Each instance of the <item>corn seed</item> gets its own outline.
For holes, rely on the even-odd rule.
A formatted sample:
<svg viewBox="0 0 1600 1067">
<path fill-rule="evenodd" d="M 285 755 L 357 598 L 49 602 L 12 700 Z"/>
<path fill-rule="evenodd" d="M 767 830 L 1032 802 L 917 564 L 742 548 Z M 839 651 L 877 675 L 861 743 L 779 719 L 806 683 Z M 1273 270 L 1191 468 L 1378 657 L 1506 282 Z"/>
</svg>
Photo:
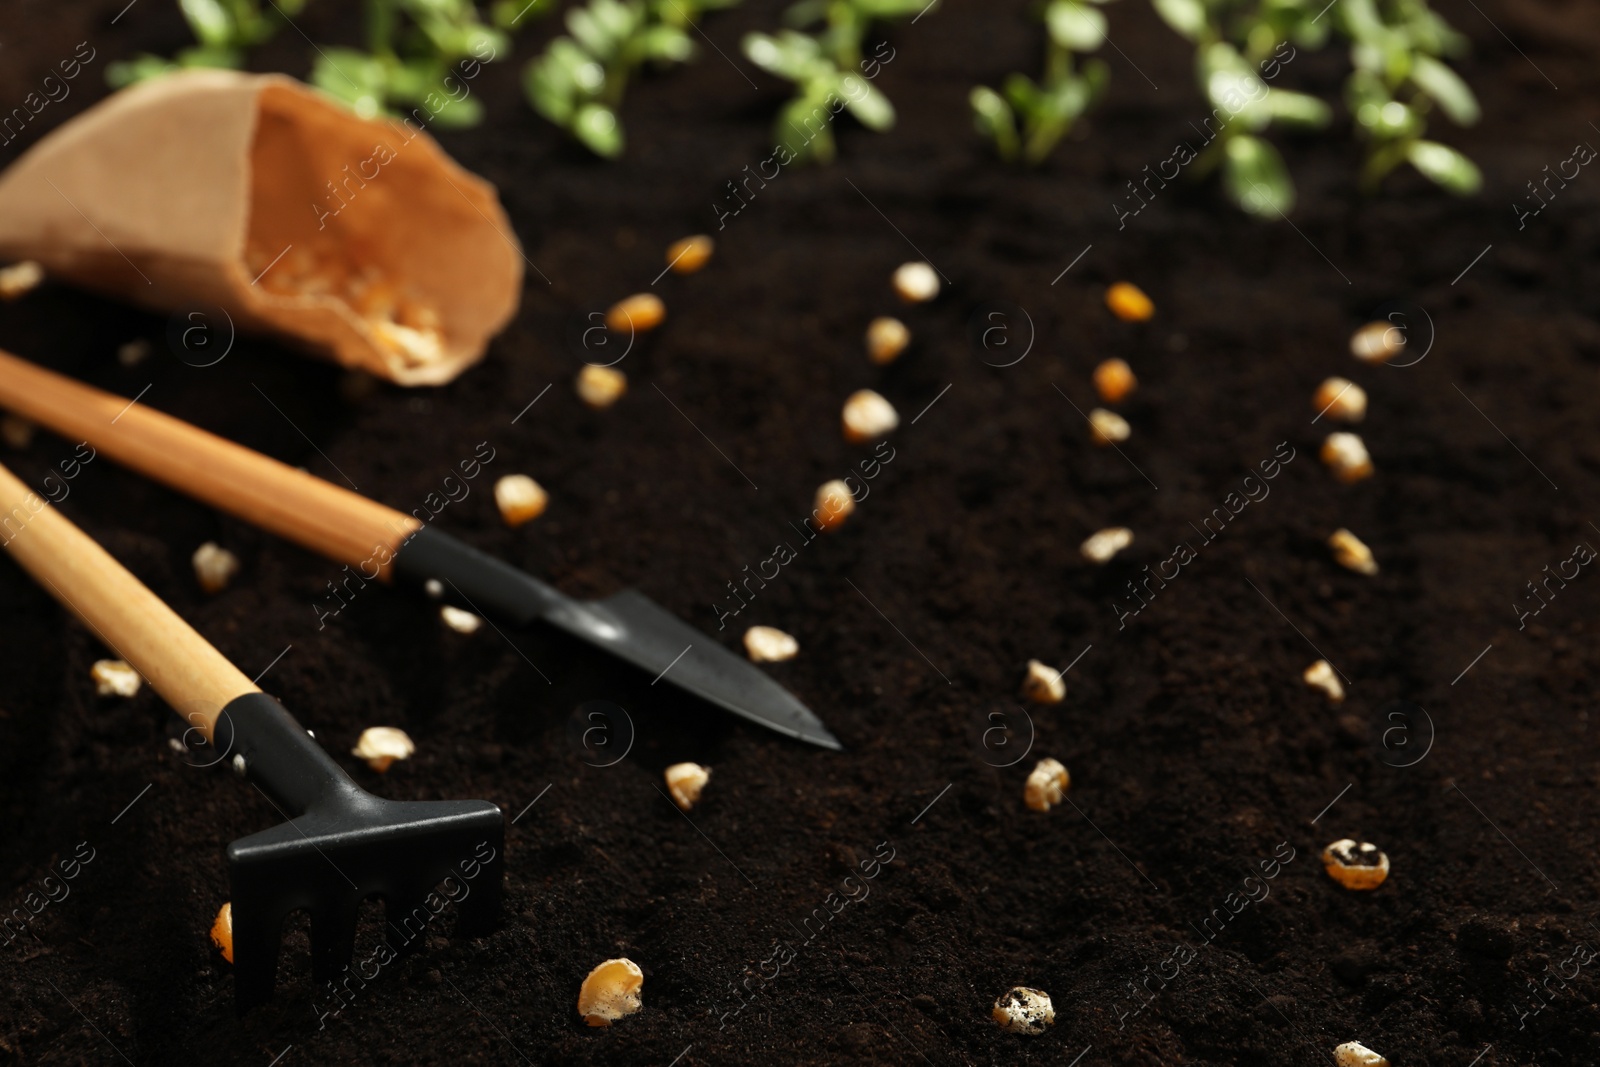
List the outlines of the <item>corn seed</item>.
<svg viewBox="0 0 1600 1067">
<path fill-rule="evenodd" d="M 751 626 L 744 635 L 743 640 L 749 659 L 753 662 L 780 662 L 794 658 L 799 650 L 798 642 L 793 636 L 781 630 L 766 626 Z"/>
<path fill-rule="evenodd" d="M 1120 358 L 1112 358 L 1104 361 L 1098 365 L 1093 373 L 1093 381 L 1103 401 L 1109 404 L 1119 403 L 1137 388 L 1137 380 L 1128 363 Z"/>
<path fill-rule="evenodd" d="M 208 594 L 215 594 L 223 590 L 240 569 L 240 562 L 234 554 L 212 542 L 207 542 L 194 552 L 191 563 L 201 588 Z"/>
<path fill-rule="evenodd" d="M 814 518 L 820 531 L 830 530 L 841 524 L 855 509 L 856 503 L 847 483 L 837 479 L 825 483 L 817 489 L 814 502 Z"/>
<path fill-rule="evenodd" d="M 1114 412 L 1101 408 L 1094 408 L 1089 414 L 1093 440 L 1097 445 L 1106 446 L 1126 441 L 1131 434 L 1131 426 L 1123 417 Z"/>
<path fill-rule="evenodd" d="M 1404 349 L 1407 340 L 1403 330 L 1386 321 L 1373 321 L 1359 328 L 1350 339 L 1350 351 L 1355 358 L 1366 363 L 1383 363 L 1392 359 Z"/>
<path fill-rule="evenodd" d="M 687 812 L 696 805 L 704 788 L 708 782 L 711 773 L 711 769 L 692 762 L 684 762 L 669 766 L 664 772 L 664 779 L 671 797 L 680 809 Z"/>
<path fill-rule="evenodd" d="M 667 251 L 667 263 L 674 272 L 681 275 L 696 273 L 708 264 L 714 249 L 714 240 L 708 235 L 699 234 L 683 238 L 670 245 Z"/>
<path fill-rule="evenodd" d="M 1306 685 L 1325 693 L 1330 703 L 1341 704 L 1345 697 L 1345 691 L 1339 678 L 1328 661 L 1320 659 L 1304 670 L 1302 677 Z"/>
<path fill-rule="evenodd" d="M 226 961 L 231 964 L 234 962 L 231 912 L 231 902 L 225 902 L 218 911 L 210 931 L 210 939 Z"/>
<path fill-rule="evenodd" d="M 612 333 L 633 335 L 649 332 L 661 324 L 665 316 L 665 306 L 659 297 L 649 293 L 640 293 L 628 297 L 614 304 L 606 314 L 605 325 Z"/>
<path fill-rule="evenodd" d="M 44 271 L 39 263 L 32 261 L 22 261 L 0 269 L 0 300 L 11 301 L 19 298 L 38 286 L 44 280 Z"/>
<path fill-rule="evenodd" d="M 415 744 L 402 729 L 391 727 L 371 727 L 363 731 L 352 754 L 366 761 L 370 768 L 379 773 L 385 773 L 394 761 L 408 759 L 415 751 Z"/>
<path fill-rule="evenodd" d="M 131 698 L 139 692 L 143 679 L 130 665 L 121 660 L 103 660 L 95 661 L 91 669 L 91 678 L 95 684 L 97 695 L 101 697 L 113 696 Z"/>
<path fill-rule="evenodd" d="M 1329 377 L 1318 388 L 1312 400 L 1313 409 L 1333 420 L 1355 423 L 1362 421 L 1367 409 L 1367 394 L 1361 387 L 1343 377 Z"/>
<path fill-rule="evenodd" d="M 625 373 L 612 367 L 585 365 L 576 379 L 576 392 L 584 404 L 597 411 L 608 408 L 623 396 L 627 388 L 627 378 Z"/>
<path fill-rule="evenodd" d="M 532 478 L 522 473 L 502 476 L 495 484 L 494 496 L 504 522 L 514 528 L 538 517 L 545 511 L 549 494 Z"/>
<path fill-rule="evenodd" d="M 1347 1042 L 1336 1047 L 1334 1054 L 1336 1067 L 1390 1067 L 1390 1061 L 1358 1042 Z"/>
<path fill-rule="evenodd" d="M 1062 801 L 1064 793 L 1070 784 L 1070 777 L 1064 765 L 1051 757 L 1040 761 L 1026 779 L 1024 797 L 1027 808 L 1039 812 L 1045 812 Z"/>
<path fill-rule="evenodd" d="M 888 400 L 872 390 L 859 390 L 848 398 L 842 410 L 842 425 L 845 439 L 855 445 L 881 439 L 896 429 L 899 423 L 898 414 Z"/>
<path fill-rule="evenodd" d="M 933 300 L 940 292 L 940 277 L 929 263 L 921 261 L 914 261 L 903 264 L 895 271 L 892 279 L 894 288 L 900 299 L 907 303 L 920 303 Z"/>
<path fill-rule="evenodd" d="M 1027 665 L 1027 670 L 1021 688 L 1021 695 L 1032 702 L 1045 705 L 1059 703 L 1065 698 L 1066 688 L 1061 672 L 1036 659 L 1030 659 Z"/>
<path fill-rule="evenodd" d="M 453 631 L 464 634 L 470 634 L 475 632 L 480 628 L 483 621 L 481 617 L 471 612 L 448 605 L 443 605 L 440 610 L 440 616 L 445 625 Z"/>
<path fill-rule="evenodd" d="M 1349 890 L 1372 890 L 1381 885 L 1389 873 L 1390 865 L 1388 857 L 1373 844 L 1365 842 L 1358 843 L 1352 839 L 1342 839 L 1327 846 L 1322 853 L 1322 860 L 1327 874 Z"/>
<path fill-rule="evenodd" d="M 1118 319 L 1131 322 L 1146 321 L 1154 315 L 1154 305 L 1150 298 L 1138 287 L 1128 282 L 1117 282 L 1108 288 L 1105 299 L 1108 308 Z"/>
<path fill-rule="evenodd" d="M 1084 541 L 1080 546 L 1080 553 L 1085 560 L 1099 564 L 1107 563 L 1119 552 L 1128 546 L 1134 538 L 1130 527 L 1113 527 L 1099 530 Z"/>
<path fill-rule="evenodd" d="M 1333 552 L 1336 562 L 1350 570 L 1369 576 L 1377 574 L 1379 568 L 1369 548 L 1349 530 L 1341 528 L 1329 537 L 1328 543 Z"/>
<path fill-rule="evenodd" d="M 1056 1021 L 1050 996 L 1041 990 L 1027 987 L 1015 987 L 997 999 L 992 1010 L 992 1018 L 1006 1031 L 1028 1036 L 1036 1036 L 1044 1033 Z"/>
<path fill-rule="evenodd" d="M 602 1027 L 640 1010 L 643 972 L 635 963 L 625 958 L 606 960 L 594 968 L 584 980 L 580 989 L 577 1005 L 578 1012 L 590 1027 Z"/>
<path fill-rule="evenodd" d="M 1342 484 L 1352 484 L 1372 476 L 1374 470 L 1369 453 L 1359 435 L 1342 431 L 1329 434 L 1321 449 L 1321 460 Z"/>
<path fill-rule="evenodd" d="M 870 360 L 876 364 L 883 365 L 894 361 L 907 346 L 912 338 L 908 329 L 899 319 L 883 316 L 874 319 L 870 322 L 866 332 L 866 347 Z"/>
</svg>

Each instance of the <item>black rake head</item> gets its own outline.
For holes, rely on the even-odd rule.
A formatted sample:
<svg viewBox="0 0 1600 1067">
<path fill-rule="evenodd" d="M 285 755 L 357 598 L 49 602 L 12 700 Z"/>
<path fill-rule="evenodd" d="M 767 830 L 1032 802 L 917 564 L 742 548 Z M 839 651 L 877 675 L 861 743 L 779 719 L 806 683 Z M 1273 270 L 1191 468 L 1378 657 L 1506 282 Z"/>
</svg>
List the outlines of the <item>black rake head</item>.
<svg viewBox="0 0 1600 1067">
<path fill-rule="evenodd" d="M 392 801 L 377 797 L 358 787 L 278 702 L 258 692 L 229 702 L 217 727 L 219 749 L 235 753 L 234 764 L 289 820 L 228 845 L 236 1003 L 241 1014 L 273 996 L 283 920 L 295 910 L 309 911 L 314 982 L 336 984 L 353 959 L 359 905 L 369 897 L 382 897 L 385 906 L 384 946 L 373 958 L 378 966 L 419 946 L 427 934 L 440 932 L 439 914 L 451 903 L 457 907 L 456 936 L 474 936 L 491 930 L 498 918 L 503 870 L 504 817 L 498 806 L 486 801 Z M 376 977 L 370 963 L 360 969 L 359 982 Z"/>
</svg>

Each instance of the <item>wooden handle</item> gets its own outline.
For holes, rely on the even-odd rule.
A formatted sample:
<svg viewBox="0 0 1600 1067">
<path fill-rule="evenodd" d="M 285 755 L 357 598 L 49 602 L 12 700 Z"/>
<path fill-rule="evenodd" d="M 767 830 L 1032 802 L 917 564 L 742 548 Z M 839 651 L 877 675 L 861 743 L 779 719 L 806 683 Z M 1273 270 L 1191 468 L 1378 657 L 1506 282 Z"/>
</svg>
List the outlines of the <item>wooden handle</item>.
<svg viewBox="0 0 1600 1067">
<path fill-rule="evenodd" d="M 66 608 L 79 617 L 114 653 L 137 670 L 172 707 L 209 740 L 220 709 L 237 696 L 260 691 L 247 677 L 93 540 L 4 467 L 0 468 L 0 538 L 6 550 Z"/>
<path fill-rule="evenodd" d="M 71 439 L 85 441 L 114 460 L 172 488 L 343 563 L 362 568 L 365 576 L 389 578 L 393 554 L 421 524 L 414 518 L 155 410 L 61 376 L 0 350 L 0 405 Z"/>
</svg>

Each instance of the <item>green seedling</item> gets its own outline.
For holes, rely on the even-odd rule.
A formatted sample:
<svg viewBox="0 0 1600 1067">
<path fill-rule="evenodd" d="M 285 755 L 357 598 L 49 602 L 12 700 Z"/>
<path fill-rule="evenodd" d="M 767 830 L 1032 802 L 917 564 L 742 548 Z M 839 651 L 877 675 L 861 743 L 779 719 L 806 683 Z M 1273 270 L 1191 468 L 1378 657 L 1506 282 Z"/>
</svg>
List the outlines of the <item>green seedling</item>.
<svg viewBox="0 0 1600 1067">
<path fill-rule="evenodd" d="M 1427 117 L 1435 106 L 1455 124 L 1465 126 L 1475 123 L 1481 111 L 1472 90 L 1440 57 L 1461 54 L 1466 40 L 1421 0 L 1343 0 L 1338 10 L 1338 27 L 1352 41 L 1351 54 L 1354 69 L 1346 83 L 1346 101 L 1355 121 L 1357 133 L 1370 144 L 1360 183 L 1365 191 L 1375 192 L 1385 177 L 1406 162 L 1431 181 L 1456 195 L 1470 195 L 1482 187 L 1481 172 L 1465 155 L 1441 143 L 1424 139 Z"/>
<path fill-rule="evenodd" d="M 482 62 L 490 62 L 509 51 L 507 34 L 483 22 L 472 0 L 366 0 L 367 51 L 334 47 L 319 48 L 310 80 L 316 87 L 349 104 L 357 113 L 367 117 L 428 108 L 428 122 L 445 128 L 476 125 L 482 118 L 482 105 L 470 95 L 467 85 Z"/>
<path fill-rule="evenodd" d="M 830 162 L 837 153 L 831 121 L 846 109 L 867 128 L 881 132 L 894 126 L 895 110 L 887 97 L 870 83 L 886 60 L 881 54 L 864 59 L 863 44 L 872 23 L 916 16 L 934 6 L 926 0 L 802 0 L 786 10 L 784 18 L 789 27 L 774 35 L 754 33 L 745 36 L 742 48 L 749 59 L 764 70 L 797 86 L 795 95 L 779 114 L 774 133 L 775 139 L 798 161 Z M 801 30 L 817 25 L 813 34 Z"/>
<path fill-rule="evenodd" d="M 1010 75 L 999 92 L 986 86 L 975 87 L 968 96 L 978 131 L 992 139 L 1001 158 L 1009 162 L 1021 158 L 1031 165 L 1042 162 L 1102 93 L 1109 78 L 1106 64 L 1092 58 L 1075 68 L 1074 56 L 1097 50 L 1106 38 L 1106 16 L 1091 4 L 1104 4 L 1110 0 L 1051 0 L 1042 11 L 1047 31 L 1046 67 L 1039 84 L 1020 73 Z"/>
<path fill-rule="evenodd" d="M 544 117 L 564 128 L 594 153 L 610 159 L 620 155 L 624 147 L 624 132 L 617 114 L 631 76 L 644 64 L 668 65 L 688 62 L 697 52 L 689 33 L 704 12 L 736 6 L 739 0 L 591 0 L 590 5 L 569 10 L 566 21 L 569 36 L 558 37 L 525 69 L 524 86 L 531 105 Z"/>
<path fill-rule="evenodd" d="M 237 69 L 243 66 L 247 50 L 270 39 L 286 21 L 304 8 L 306 0 L 280 0 L 264 5 L 256 0 L 179 0 L 178 5 L 197 42 L 194 46 L 181 50 L 170 60 L 150 54 L 141 54 L 131 60 L 110 64 L 106 78 L 113 87 L 121 87 L 178 70 L 194 68 L 218 68 Z"/>
<path fill-rule="evenodd" d="M 1213 112 L 1197 129 L 1206 145 L 1193 165 L 1196 177 L 1220 167 L 1225 191 L 1246 213 L 1273 218 L 1285 216 L 1295 201 L 1294 185 L 1280 152 L 1262 135 L 1273 125 L 1320 129 L 1331 120 L 1331 109 L 1316 96 L 1268 86 L 1301 49 L 1313 50 L 1325 44 L 1329 28 L 1318 19 L 1326 4 L 1313 0 L 1263 0 L 1249 4 L 1233 0 L 1152 0 L 1158 12 L 1172 28 L 1196 44 L 1196 73 Z"/>
</svg>

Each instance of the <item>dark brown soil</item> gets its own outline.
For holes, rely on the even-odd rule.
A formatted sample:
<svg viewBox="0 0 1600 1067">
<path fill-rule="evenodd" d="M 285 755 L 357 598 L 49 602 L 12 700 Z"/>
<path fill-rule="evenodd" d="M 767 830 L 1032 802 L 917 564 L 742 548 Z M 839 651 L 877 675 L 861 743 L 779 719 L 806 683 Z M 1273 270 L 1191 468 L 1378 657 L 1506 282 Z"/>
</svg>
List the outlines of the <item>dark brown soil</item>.
<svg viewBox="0 0 1600 1067">
<path fill-rule="evenodd" d="M 522 105 L 513 65 L 489 69 L 483 128 L 441 138 L 463 163 L 497 182 L 534 269 L 522 313 L 487 360 L 447 389 L 350 389 L 338 371 L 261 340 L 241 339 L 222 364 L 187 367 L 166 347 L 166 321 L 52 285 L 0 311 L 0 345 L 410 509 L 481 441 L 497 452 L 472 495 L 437 519 L 441 527 L 584 596 L 634 585 L 734 648 L 744 625 L 779 625 L 800 637 L 802 655 L 772 670 L 824 716 L 847 750 L 839 755 L 786 742 L 544 635 L 444 631 L 426 604 L 372 588 L 319 632 L 313 605 L 339 568 L 113 466 L 91 463 L 63 507 L 252 676 L 284 653 L 263 680 L 362 781 L 394 798 L 491 798 L 511 817 L 504 926 L 470 942 L 434 937 L 419 955 L 385 969 L 322 1026 L 302 928 L 290 934 L 278 1000 L 236 1021 L 229 973 L 205 931 L 227 891 L 223 847 L 278 820 L 260 796 L 222 772 L 192 769 L 167 743 L 176 720 L 148 691 L 131 701 L 96 700 L 89 665 L 105 653 L 9 562 L 0 563 L 0 858 L 4 911 L 23 906 L 59 862 L 94 855 L 0 955 L 0 1061 L 9 1063 L 959 1063 L 1308 1064 L 1357 1039 L 1406 1067 L 1600 1064 L 1594 695 L 1600 581 L 1584 569 L 1519 630 L 1527 586 L 1600 535 L 1600 232 L 1593 175 L 1585 172 L 1522 232 L 1508 206 L 1575 145 L 1597 141 L 1600 17 L 1575 1 L 1441 3 L 1475 54 L 1462 65 L 1486 109 L 1469 132 L 1435 130 L 1483 166 L 1486 191 L 1466 203 L 1398 175 L 1377 201 L 1353 189 L 1359 149 L 1342 123 L 1283 145 L 1302 193 L 1292 226 L 1252 222 L 1223 205 L 1213 184 L 1169 188 L 1119 232 L 1111 204 L 1204 115 L 1189 55 L 1141 2 L 1111 7 L 1114 89 L 1082 136 L 1036 174 L 996 165 L 967 129 L 965 93 L 976 82 L 1035 67 L 1040 34 L 1021 4 L 955 0 L 890 34 L 895 56 L 878 81 L 902 111 L 885 136 L 842 127 L 841 162 L 829 169 L 785 170 L 720 231 L 714 263 L 702 275 L 661 280 L 671 317 L 624 361 L 632 391 L 612 412 L 583 409 L 571 389 L 573 321 L 638 289 L 658 271 L 670 240 L 714 227 L 724 185 L 771 154 L 767 129 L 782 88 L 757 76 L 758 91 L 715 53 L 636 87 L 625 110 L 631 149 L 622 162 L 601 165 Z M 87 38 L 99 57 L 3 159 L 103 95 L 103 65 L 141 50 L 171 53 L 186 37 L 171 4 L 13 2 L 0 14 L 0 104 L 10 108 Z M 838 535 L 807 548 L 718 634 L 714 604 L 807 513 L 813 489 L 869 455 L 844 444 L 839 405 L 852 390 L 873 386 L 904 416 L 870 496 Z M 1331 373 L 1359 381 L 1372 396 L 1362 430 L 1378 476 L 1348 489 L 1324 472 L 1309 397 Z M 894 308 L 888 275 L 915 244 L 952 284 L 935 304 L 905 315 L 918 340 L 898 364 L 874 369 L 860 353 L 864 324 Z M 1391 300 L 1425 308 L 1435 335 L 1425 359 L 1407 368 L 1362 368 L 1346 352 L 1350 331 Z M 625 954 L 646 969 L 644 1012 L 604 1032 L 582 1026 L 573 1008 L 579 981 L 595 962 Z M 1012 698 L 1026 660 L 1072 664 L 1064 704 L 1037 711 L 1025 760 L 981 743 L 987 712 L 1021 718 Z M 1093 448 L 1088 373 L 1102 357 L 1134 364 L 1141 383 L 1123 453 Z M 580 703 L 605 698 L 626 708 L 638 733 L 627 759 L 586 767 L 567 732 Z M 1342 836 L 1377 842 L 1391 856 L 1389 881 L 1373 894 L 1344 891 L 1320 870 L 1322 846 Z M 1016 364 L 972 348 L 968 324 L 996 302 L 1024 309 L 1038 336 Z M 488 483 L 510 471 L 534 474 L 552 492 L 548 515 L 514 533 L 497 520 Z M 1003 1034 L 987 1017 L 994 999 L 1016 984 L 1047 990 L 1055 1029 L 1040 1039 Z M 363 726 L 396 723 L 420 750 L 380 780 L 345 754 Z M 1270 495 L 1243 509 L 1212 542 L 1193 529 L 1287 442 Z M 1067 804 L 1040 816 L 1021 804 L 1024 774 L 1041 755 L 1066 762 L 1074 779 Z M 233 548 L 245 568 L 232 589 L 207 599 L 195 587 L 187 556 L 208 538 Z M 658 789 L 661 768 L 693 758 L 716 770 L 691 824 Z M 1186 539 L 1198 553 L 1120 630 L 1115 604 Z M 777 21 L 779 2 L 714 16 L 706 32 L 748 74 L 736 43 Z M 1159 312 L 1144 326 L 1113 321 L 1100 302 L 1105 284 L 1124 277 L 1144 286 Z M 1342 525 L 1373 546 L 1382 572 L 1366 579 L 1333 565 L 1323 539 Z M 1344 65 L 1336 49 L 1301 58 L 1283 76 L 1293 85 L 1335 98 Z M 1095 528 L 1126 523 L 1134 547 L 1103 571 L 1081 563 L 1076 545 Z M 43 433 L 4 460 L 37 485 L 73 445 Z M 1349 700 L 1331 709 L 1299 672 L 1323 653 L 1350 679 Z M 352 13 L 315 3 L 299 22 L 317 42 L 353 40 Z M 257 56 L 257 65 L 305 72 L 305 42 L 291 31 Z M 895 857 L 808 940 L 873 850 Z M 118 345 L 148 338 L 154 355 L 129 369 Z M 519 56 L 555 30 L 541 22 L 519 42 Z"/>
</svg>

